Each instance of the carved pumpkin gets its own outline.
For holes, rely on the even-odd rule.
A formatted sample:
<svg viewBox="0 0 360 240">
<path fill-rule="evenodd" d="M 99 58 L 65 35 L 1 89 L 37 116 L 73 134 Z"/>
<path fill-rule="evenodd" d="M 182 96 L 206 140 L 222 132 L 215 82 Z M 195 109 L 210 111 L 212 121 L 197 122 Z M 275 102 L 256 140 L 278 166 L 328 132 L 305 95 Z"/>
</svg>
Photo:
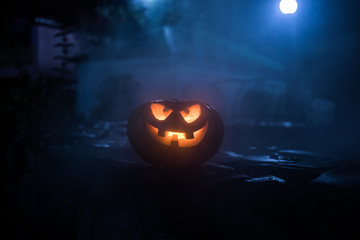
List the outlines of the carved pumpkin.
<svg viewBox="0 0 360 240">
<path fill-rule="evenodd" d="M 206 161 L 216 153 L 222 141 L 224 128 L 222 120 L 218 113 L 210 106 L 204 103 L 196 101 L 181 102 L 176 100 L 170 101 L 166 101 L 160 100 L 146 103 L 138 107 L 132 114 L 128 120 L 127 129 L 128 137 L 133 148 L 144 160 L 155 165 L 170 166 L 188 166 L 200 163 Z"/>
</svg>

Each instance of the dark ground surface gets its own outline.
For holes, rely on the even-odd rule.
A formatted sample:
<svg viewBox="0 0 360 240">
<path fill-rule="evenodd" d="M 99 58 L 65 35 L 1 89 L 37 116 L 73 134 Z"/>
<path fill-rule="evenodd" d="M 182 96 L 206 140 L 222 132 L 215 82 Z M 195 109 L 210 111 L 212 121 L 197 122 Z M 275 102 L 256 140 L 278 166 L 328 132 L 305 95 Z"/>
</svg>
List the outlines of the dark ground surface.
<svg viewBox="0 0 360 240">
<path fill-rule="evenodd" d="M 5 213 L 1 214 L 6 221 L 2 233 L 18 239 L 199 239 L 203 238 L 220 239 L 238 239 L 244 236 L 275 236 L 298 237 L 321 236 L 360 237 L 359 223 L 360 207 L 360 165 L 357 159 L 348 160 L 313 152 L 288 148 L 283 144 L 277 147 L 278 141 L 274 145 L 236 147 L 241 143 L 233 143 L 226 139 L 218 154 L 206 164 L 190 170 L 168 170 L 148 165 L 136 156 L 128 143 L 125 130 L 125 123 L 100 122 L 93 124 L 88 124 L 65 128 L 39 128 L 30 143 L 15 142 L 2 146 L 3 170 L 2 174 L 6 181 L 3 186 L 6 197 L 2 198 Z M 234 133 L 240 129 L 229 129 Z"/>
</svg>

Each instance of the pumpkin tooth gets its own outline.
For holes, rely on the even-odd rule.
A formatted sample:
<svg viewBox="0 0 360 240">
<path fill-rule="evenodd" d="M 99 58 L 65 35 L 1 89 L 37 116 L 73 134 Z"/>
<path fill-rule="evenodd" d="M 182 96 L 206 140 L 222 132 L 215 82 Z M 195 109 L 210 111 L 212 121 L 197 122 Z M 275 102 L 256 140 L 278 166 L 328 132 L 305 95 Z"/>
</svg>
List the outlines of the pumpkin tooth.
<svg viewBox="0 0 360 240">
<path fill-rule="evenodd" d="M 165 137 L 165 131 L 161 129 L 158 129 L 158 136 Z"/>
<path fill-rule="evenodd" d="M 179 145 L 178 139 L 178 135 L 177 134 L 173 134 L 171 140 L 171 146 L 173 146 L 178 147 Z"/>
<path fill-rule="evenodd" d="M 193 132 L 187 132 L 186 135 L 186 139 L 194 139 L 194 135 Z"/>
</svg>

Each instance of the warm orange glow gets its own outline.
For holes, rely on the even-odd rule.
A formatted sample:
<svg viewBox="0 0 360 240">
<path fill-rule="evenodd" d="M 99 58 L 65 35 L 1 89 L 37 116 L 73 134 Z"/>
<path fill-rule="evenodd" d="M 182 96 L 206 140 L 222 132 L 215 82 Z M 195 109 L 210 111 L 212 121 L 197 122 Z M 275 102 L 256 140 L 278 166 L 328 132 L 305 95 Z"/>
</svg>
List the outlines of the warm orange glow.
<svg viewBox="0 0 360 240">
<path fill-rule="evenodd" d="M 189 108 L 184 111 L 180 111 L 180 112 L 182 116 L 188 124 L 193 122 L 200 116 L 201 112 L 201 108 L 199 104 L 196 104 L 189 107 Z"/>
<path fill-rule="evenodd" d="M 198 130 L 193 133 L 194 134 L 194 138 L 190 139 L 186 139 L 186 133 L 180 132 L 178 132 L 166 131 L 164 137 L 158 135 L 158 129 L 147 123 L 146 124 L 147 128 L 151 136 L 157 141 L 165 145 L 169 145 L 170 146 L 172 142 L 177 142 L 178 147 L 191 147 L 196 145 L 201 142 L 201 141 L 204 137 L 207 130 L 208 125 L 206 122 L 205 126 Z"/>
<path fill-rule="evenodd" d="M 172 110 L 168 108 L 164 108 L 166 107 L 162 105 L 157 103 L 152 103 L 151 106 L 151 110 L 154 116 L 157 120 L 164 120 L 171 114 Z"/>
<path fill-rule="evenodd" d="M 169 131 L 165 133 L 165 136 L 168 136 L 172 138 L 174 136 L 172 135 L 177 135 L 177 138 L 180 139 L 186 139 L 185 134 L 186 133 L 177 132 L 173 132 Z"/>
</svg>

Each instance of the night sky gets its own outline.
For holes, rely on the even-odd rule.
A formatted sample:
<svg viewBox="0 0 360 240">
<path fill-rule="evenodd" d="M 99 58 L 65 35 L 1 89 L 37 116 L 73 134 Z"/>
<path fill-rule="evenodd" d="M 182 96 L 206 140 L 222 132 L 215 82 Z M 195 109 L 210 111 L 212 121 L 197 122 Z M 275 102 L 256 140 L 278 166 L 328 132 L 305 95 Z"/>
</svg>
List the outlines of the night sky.
<svg viewBox="0 0 360 240">
<path fill-rule="evenodd" d="M 211 24 L 224 24 L 224 31 L 235 31 L 234 39 L 242 41 L 259 51 L 283 62 L 292 61 L 290 56 L 296 51 L 297 70 L 308 72 L 318 76 L 314 89 L 319 90 L 318 94 L 342 100 L 342 98 L 350 104 L 355 104 L 359 102 L 357 97 L 359 88 L 358 83 L 359 71 L 357 58 L 359 54 L 360 22 L 359 16 L 360 6 L 356 1 L 339 2 L 334 0 L 328 1 L 323 0 L 315 1 L 304 0 L 299 3 L 299 9 L 296 16 L 281 15 L 278 9 L 278 1 L 242 1 L 234 5 L 231 1 L 219 4 L 219 9 L 212 8 L 212 5 L 205 4 L 201 1 L 194 1 L 196 11 L 192 10 L 191 14 L 201 16 L 212 22 Z M 1 8 L 1 35 L 6 36 L 11 30 L 14 24 L 21 18 L 33 19 L 37 17 L 47 18 L 67 24 L 80 27 L 84 21 L 94 25 L 99 25 L 103 26 L 109 23 L 96 14 L 96 7 L 104 3 L 101 1 L 72 1 L 68 0 L 60 1 L 32 1 L 16 0 L 3 2 Z M 109 1 L 118 6 L 129 6 L 128 1 Z M 229 11 L 229 17 L 225 20 L 223 15 L 217 16 L 220 10 L 224 12 Z M 238 14 L 239 19 L 235 19 L 234 14 Z M 273 17 L 271 21 L 267 20 L 269 16 Z M 296 30 L 288 30 L 294 26 Z M 289 42 L 294 45 L 289 46 Z M 2 44 L 3 48 L 7 44 Z"/>
</svg>

